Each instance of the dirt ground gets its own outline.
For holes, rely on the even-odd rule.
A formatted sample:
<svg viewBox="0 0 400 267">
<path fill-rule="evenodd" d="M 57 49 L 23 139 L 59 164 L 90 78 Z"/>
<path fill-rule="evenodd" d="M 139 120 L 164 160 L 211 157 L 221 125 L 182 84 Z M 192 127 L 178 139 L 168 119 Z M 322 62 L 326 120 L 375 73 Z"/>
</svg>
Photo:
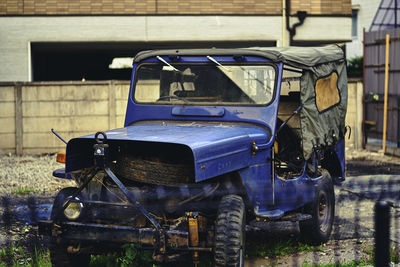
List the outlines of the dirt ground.
<svg viewBox="0 0 400 267">
<path fill-rule="evenodd" d="M 250 253 L 246 260 L 245 266 L 300 266 L 304 264 L 321 263 L 346 262 L 368 258 L 367 250 L 373 245 L 373 206 L 378 196 L 374 191 L 382 191 L 393 180 L 400 181 L 400 158 L 385 156 L 381 154 L 367 151 L 348 151 L 346 156 L 347 160 L 347 182 L 335 189 L 336 209 L 335 224 L 331 240 L 323 246 L 321 250 L 315 251 L 304 250 L 294 254 L 272 257 L 260 256 L 264 253 Z M 259 223 L 248 226 L 247 237 L 247 243 L 248 249 L 260 250 L 266 242 L 273 242 L 278 239 L 282 242 L 299 238 L 299 232 L 297 223 Z M 46 246 L 47 240 L 37 236 L 37 228 L 20 224 L 14 222 L 10 227 L 5 227 L 4 220 L 0 222 L 0 247 L 17 241 L 21 245 L 29 247 L 35 246 Z M 51 203 L 55 196 L 56 192 L 45 192 L 26 195 L 13 194 L 9 196 L 11 206 L 28 203 L 29 197 L 35 197 L 38 203 Z M 400 233 L 397 219 L 400 211 L 397 207 L 393 210 L 392 233 L 393 239 L 400 244 Z M 372 194 L 363 194 L 365 188 L 358 186 L 372 180 L 379 181 L 379 186 L 367 188 Z M 6 195 L 1 196 L 0 215 L 4 210 L 4 202 Z M 399 196 L 400 188 L 393 186 L 392 188 Z"/>
<path fill-rule="evenodd" d="M 330 241 L 324 244 L 322 251 L 309 251 L 305 250 L 294 254 L 274 257 L 252 257 L 247 259 L 245 266 L 253 267 L 280 266 L 297 266 L 317 264 L 326 264 L 338 262 L 347 263 L 351 261 L 364 260 L 370 258 L 370 254 L 374 244 L 374 205 L 377 199 L 383 196 L 396 204 L 400 195 L 400 158 L 383 155 L 379 153 L 367 151 L 347 151 L 346 158 L 347 169 L 346 174 L 346 182 L 335 188 L 336 209 L 334 227 Z M 248 234 L 247 244 L 260 244 L 278 239 L 283 240 L 300 238 L 300 234 L 297 223 L 282 225 L 278 226 L 269 226 L 263 231 Z M 393 246 L 398 249 L 400 242 L 400 229 L 399 225 L 400 209 L 397 207 L 391 210 L 391 238 Z"/>
<path fill-rule="evenodd" d="M 349 176 L 363 175 L 384 174 L 400 174 L 400 158 L 391 156 L 383 155 L 380 153 L 363 150 L 353 150 L 346 152 L 346 160 L 347 170 L 346 175 Z"/>
</svg>

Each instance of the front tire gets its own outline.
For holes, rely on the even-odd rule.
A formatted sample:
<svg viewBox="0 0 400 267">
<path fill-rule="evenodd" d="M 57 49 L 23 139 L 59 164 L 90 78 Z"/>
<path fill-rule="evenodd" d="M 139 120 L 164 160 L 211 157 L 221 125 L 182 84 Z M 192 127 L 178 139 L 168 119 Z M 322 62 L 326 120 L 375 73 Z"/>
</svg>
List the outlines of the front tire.
<svg viewBox="0 0 400 267">
<path fill-rule="evenodd" d="M 240 196 L 234 195 L 227 195 L 222 198 L 219 205 L 215 230 L 215 245 L 214 254 L 215 266 L 237 266 L 242 267 L 244 264 L 245 240 L 245 208 L 243 200 Z"/>
<path fill-rule="evenodd" d="M 310 244 L 319 245 L 328 241 L 332 230 L 333 223 L 335 211 L 335 200 L 333 183 L 329 172 L 323 169 L 321 170 L 322 178 L 318 181 L 314 199 L 312 203 L 305 208 L 305 213 L 309 214 L 313 217 L 311 219 L 299 222 L 300 231 L 304 241 Z"/>
</svg>

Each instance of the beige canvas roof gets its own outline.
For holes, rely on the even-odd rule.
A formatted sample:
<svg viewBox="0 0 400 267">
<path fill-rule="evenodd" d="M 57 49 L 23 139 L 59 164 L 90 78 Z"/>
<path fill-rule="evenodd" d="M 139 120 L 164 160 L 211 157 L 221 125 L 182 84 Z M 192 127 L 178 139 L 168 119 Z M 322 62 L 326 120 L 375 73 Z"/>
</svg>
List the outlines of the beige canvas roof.
<svg viewBox="0 0 400 267">
<path fill-rule="evenodd" d="M 137 54 L 134 59 L 134 62 L 139 62 L 147 58 L 158 56 L 172 56 L 176 55 L 181 56 L 202 56 L 200 55 L 208 56 L 241 55 L 254 56 L 258 56 L 266 58 L 274 62 L 282 62 L 285 64 L 298 68 L 305 69 L 309 69 L 320 64 L 337 61 L 344 61 L 344 54 L 342 49 L 336 45 L 329 45 L 331 46 L 317 47 L 284 47 L 280 48 L 274 47 L 254 47 L 250 48 L 228 49 L 208 48 L 210 49 L 178 49 L 142 51 Z"/>
</svg>

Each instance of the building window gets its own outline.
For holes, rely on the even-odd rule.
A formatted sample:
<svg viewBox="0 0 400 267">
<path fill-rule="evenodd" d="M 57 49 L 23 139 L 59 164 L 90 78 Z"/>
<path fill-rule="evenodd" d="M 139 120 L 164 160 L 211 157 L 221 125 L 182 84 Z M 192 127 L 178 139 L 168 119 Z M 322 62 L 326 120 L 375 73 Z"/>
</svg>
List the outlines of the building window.
<svg viewBox="0 0 400 267">
<path fill-rule="evenodd" d="M 358 11 L 360 10 L 356 9 L 352 9 L 352 37 L 353 39 L 357 39 L 358 37 L 357 25 L 358 23 Z"/>
</svg>

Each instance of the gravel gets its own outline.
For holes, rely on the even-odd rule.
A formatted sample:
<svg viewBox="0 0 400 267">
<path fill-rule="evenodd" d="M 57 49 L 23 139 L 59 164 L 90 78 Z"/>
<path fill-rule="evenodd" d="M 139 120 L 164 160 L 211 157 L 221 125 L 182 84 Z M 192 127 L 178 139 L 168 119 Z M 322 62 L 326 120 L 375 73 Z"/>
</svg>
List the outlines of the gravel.
<svg viewBox="0 0 400 267">
<path fill-rule="evenodd" d="M 336 216 L 339 221 L 339 236 L 325 244 L 322 252 L 301 252 L 295 256 L 289 255 L 272 259 L 261 257 L 246 260 L 246 266 L 269 266 L 273 264 L 283 266 L 293 266 L 294 259 L 299 264 L 314 262 L 317 257 L 319 263 L 330 263 L 338 257 L 340 261 L 346 262 L 358 258 L 365 258 L 365 254 L 361 248 L 366 245 L 372 246 L 373 240 L 373 201 L 365 199 L 358 201 L 343 201 L 337 204 Z M 33 195 L 38 198 L 38 202 L 51 203 L 57 191 L 68 186 L 76 186 L 73 181 L 54 178 L 51 173 L 56 169 L 64 167 L 63 164 L 57 163 L 55 155 L 26 156 L 0 155 L 0 196 L 10 194 L 13 202 L 25 203 L 29 196 L 15 193 L 19 190 L 34 191 Z M 385 156 L 381 154 L 368 151 L 345 151 L 350 175 L 361 175 L 365 172 L 370 172 L 372 168 L 376 168 L 378 172 L 385 171 L 397 175 L 400 162 L 400 158 Z M 36 236 L 36 228 L 28 227 L 24 225 L 12 225 L 10 232 L 4 233 L 0 221 L 0 246 L 11 241 L 18 241 L 27 244 L 31 243 L 29 236 Z M 359 230 L 359 236 L 355 235 L 355 210 L 358 210 Z M 352 193 L 337 187 L 336 196 Z M 396 240 L 400 236 L 400 232 L 393 235 Z M 293 233 L 284 228 L 287 235 L 292 235 Z M 262 235 L 257 232 L 257 238 Z M 0 214 L 2 213 L 0 205 Z"/>
<path fill-rule="evenodd" d="M 36 156 L 28 155 L 24 156 L 6 155 L 0 155 L 0 195 L 11 194 L 15 193 L 18 191 L 33 191 L 33 193 L 38 193 L 55 192 L 66 186 L 76 186 L 74 182 L 66 179 L 57 179 L 52 176 L 52 172 L 56 169 L 63 168 L 63 164 L 57 163 L 55 155 L 44 155 Z"/>
<path fill-rule="evenodd" d="M 57 163 L 55 155 L 29 155 L 19 156 L 8 154 L 10 155 L 0 155 L 0 195 L 8 194 L 12 194 L 19 190 L 26 189 L 35 193 L 54 193 L 63 188 L 69 186 L 76 186 L 74 182 L 69 180 L 53 178 L 52 173 L 55 169 L 64 167 L 63 164 Z M 373 168 L 381 165 L 384 163 L 400 164 L 400 158 L 381 155 L 383 154 L 367 151 L 355 150 L 346 151 L 346 156 L 347 160 L 356 160 L 365 161 Z M 354 175 L 351 169 L 353 167 L 350 163 L 349 167 L 350 175 Z M 371 171 L 364 166 L 361 167 L 367 171 Z M 354 167 L 360 169 L 359 163 Z M 393 173 L 394 170 L 389 170 Z"/>
<path fill-rule="evenodd" d="M 385 155 L 381 152 L 377 152 L 366 150 L 354 150 L 346 149 L 346 161 L 353 160 L 361 160 L 372 161 L 378 163 L 385 163 L 400 164 L 400 157 Z"/>
</svg>

